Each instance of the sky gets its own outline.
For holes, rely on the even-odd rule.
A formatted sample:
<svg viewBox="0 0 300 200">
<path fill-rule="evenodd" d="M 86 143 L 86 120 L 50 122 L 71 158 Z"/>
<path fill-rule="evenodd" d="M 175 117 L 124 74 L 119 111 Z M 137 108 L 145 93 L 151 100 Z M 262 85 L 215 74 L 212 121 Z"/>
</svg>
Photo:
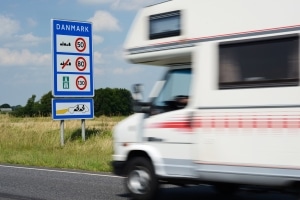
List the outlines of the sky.
<svg viewBox="0 0 300 200">
<path fill-rule="evenodd" d="M 135 65 L 128 62 L 123 58 L 123 46 L 127 33 L 138 10 L 142 7 L 165 1 L 163 0 L 1 0 L 0 7 L 0 105 L 7 104 L 14 106 L 18 105 L 25 106 L 28 99 L 36 94 L 36 102 L 44 95 L 53 89 L 53 85 L 52 81 L 53 71 L 52 60 L 51 19 L 60 19 L 74 21 L 83 21 L 91 22 L 93 27 L 93 55 L 94 89 L 107 88 L 124 88 L 131 91 L 132 85 L 136 83 L 143 83 L 145 91 L 145 97 L 149 94 L 154 83 L 163 76 L 164 69 L 151 66 L 139 65 Z"/>
</svg>

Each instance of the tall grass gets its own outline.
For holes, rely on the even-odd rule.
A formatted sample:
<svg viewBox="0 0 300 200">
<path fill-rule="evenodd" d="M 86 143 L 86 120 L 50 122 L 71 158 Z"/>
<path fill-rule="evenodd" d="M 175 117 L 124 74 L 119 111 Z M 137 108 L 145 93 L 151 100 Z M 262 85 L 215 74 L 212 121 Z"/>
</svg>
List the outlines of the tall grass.
<svg viewBox="0 0 300 200">
<path fill-rule="evenodd" d="M 114 125 L 122 119 L 122 117 L 100 117 L 90 120 L 85 120 L 85 128 L 86 140 L 82 142 L 81 133 L 81 120 L 65 120 L 64 125 L 64 147 L 60 143 L 60 121 L 55 121 L 48 117 L 22 118 L 18 118 L 12 117 L 6 114 L 0 114 L 0 163 L 17 164 L 36 166 L 59 168 L 78 169 L 94 171 L 102 171 L 106 172 L 111 171 L 111 157 L 113 149 L 112 138 L 112 129 Z"/>
</svg>

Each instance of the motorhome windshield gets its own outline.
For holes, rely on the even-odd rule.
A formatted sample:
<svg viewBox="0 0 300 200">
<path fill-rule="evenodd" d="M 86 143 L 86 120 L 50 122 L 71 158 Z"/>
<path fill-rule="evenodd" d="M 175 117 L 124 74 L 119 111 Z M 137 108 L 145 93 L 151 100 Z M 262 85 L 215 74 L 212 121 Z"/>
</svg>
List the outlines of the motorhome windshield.
<svg viewBox="0 0 300 200">
<path fill-rule="evenodd" d="M 161 92 L 158 97 L 154 100 L 153 105 L 156 108 L 161 108 L 160 113 L 161 112 L 178 109 L 182 108 L 187 104 L 189 92 L 190 90 L 191 76 L 192 72 L 191 68 L 184 68 L 182 69 L 176 69 L 169 71 L 166 77 L 166 82 Z"/>
</svg>

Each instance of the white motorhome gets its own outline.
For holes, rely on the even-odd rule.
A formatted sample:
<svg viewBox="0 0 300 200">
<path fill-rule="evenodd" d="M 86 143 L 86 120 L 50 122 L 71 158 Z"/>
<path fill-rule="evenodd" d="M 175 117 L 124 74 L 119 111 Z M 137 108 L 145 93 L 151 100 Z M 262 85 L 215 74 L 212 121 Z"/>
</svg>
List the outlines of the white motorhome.
<svg viewBox="0 0 300 200">
<path fill-rule="evenodd" d="M 116 174 L 126 176 L 126 187 L 135 199 L 151 199 L 156 195 L 159 184 L 163 183 L 184 184 L 210 184 L 221 190 L 232 191 L 238 187 L 247 185 L 269 187 L 273 189 L 286 188 L 299 190 L 300 180 L 300 101 L 299 64 L 300 0 L 295 0 L 232 0 L 228 1 L 210 0 L 172 0 L 150 6 L 140 10 L 133 23 L 125 44 L 125 58 L 132 63 L 165 67 L 167 72 L 163 79 L 157 82 L 151 95 L 150 102 L 142 102 L 136 97 L 134 104 L 136 113 L 116 125 L 113 135 L 114 141 L 113 167 Z M 134 96 L 139 96 L 139 85 L 135 86 Z"/>
</svg>

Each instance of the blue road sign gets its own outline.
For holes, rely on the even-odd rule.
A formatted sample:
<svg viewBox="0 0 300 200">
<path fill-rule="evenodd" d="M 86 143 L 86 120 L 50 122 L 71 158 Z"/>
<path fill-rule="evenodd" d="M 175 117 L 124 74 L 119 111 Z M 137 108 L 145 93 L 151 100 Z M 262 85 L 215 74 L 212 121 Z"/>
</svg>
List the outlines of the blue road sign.
<svg viewBox="0 0 300 200">
<path fill-rule="evenodd" d="M 79 99 L 80 98 L 68 99 L 62 98 L 60 99 L 52 99 L 52 117 L 54 120 L 75 119 L 93 119 L 94 117 L 94 106 L 93 99 L 89 98 Z"/>
<path fill-rule="evenodd" d="M 84 22 L 61 20 L 51 19 L 52 39 L 53 63 L 53 88 L 52 93 L 54 97 L 94 97 L 93 65 L 92 31 L 92 24 L 89 22 Z"/>
</svg>

